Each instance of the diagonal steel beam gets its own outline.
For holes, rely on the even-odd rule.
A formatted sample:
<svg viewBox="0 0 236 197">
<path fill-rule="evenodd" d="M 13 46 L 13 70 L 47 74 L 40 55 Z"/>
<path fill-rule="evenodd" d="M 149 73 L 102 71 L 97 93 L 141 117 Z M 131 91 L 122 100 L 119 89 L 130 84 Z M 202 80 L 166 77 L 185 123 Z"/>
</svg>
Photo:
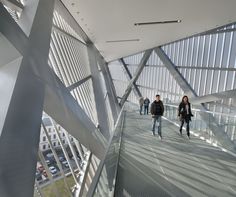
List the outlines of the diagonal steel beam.
<svg viewBox="0 0 236 197">
<path fill-rule="evenodd" d="M 0 0 L 0 2 L 1 2 L 5 5 L 12 10 L 14 10 L 18 12 L 21 12 L 24 8 L 24 6 L 19 2 L 15 0 Z"/>
<path fill-rule="evenodd" d="M 124 66 L 124 70 L 125 69 L 128 76 L 128 80 L 131 80 L 132 78 L 132 76 L 130 72 L 126 63 L 125 63 L 123 58 L 122 58 L 118 60 L 120 61 L 120 63 Z M 137 97 L 142 97 L 142 95 L 139 89 L 136 84 L 137 83 L 133 83 L 133 86 L 137 95 L 139 96 Z"/>
<path fill-rule="evenodd" d="M 8 91 L 12 93 L 8 107 L 7 113 L 2 116 L 2 111 L 0 111 L 0 121 L 4 123 L 1 134 L 0 139 L 0 196 L 19 196 L 17 197 L 33 196 L 34 183 L 35 177 L 35 171 L 37 159 L 37 150 L 38 150 L 41 121 L 44 100 L 45 86 L 39 77 L 38 79 L 38 74 L 46 67 L 45 63 L 47 62 L 49 49 L 53 11 L 54 5 L 54 0 L 50 0 L 46 1 L 39 1 L 37 12 L 32 14 L 33 16 L 35 13 L 34 22 L 28 39 L 6 10 L 1 3 L 0 6 L 0 31 L 7 40 L 11 42 L 23 56 L 17 75 L 14 87 L 7 89 L 8 86 L 2 88 L 0 92 Z M 0 78 L 1 83 L 8 83 L 8 80 L 1 79 Z M 9 74 L 9 78 L 13 77 L 11 72 Z M 7 104 L 1 100 L 1 105 Z M 8 172 L 15 172 L 14 175 Z"/>
<path fill-rule="evenodd" d="M 148 49 L 150 50 L 146 50 L 137 69 L 134 75 L 130 81 L 130 82 L 125 91 L 124 95 L 123 95 L 121 100 L 120 102 L 120 106 L 122 107 L 127 99 L 132 89 L 133 84 L 136 83 L 137 80 L 146 64 L 146 63 L 148 60 L 150 56 L 153 49 Z"/>
<path fill-rule="evenodd" d="M 61 34 L 67 36 L 65 37 L 69 37 L 76 41 L 82 43 L 80 44 L 86 45 L 86 43 L 85 43 L 74 36 L 68 33 L 64 30 L 55 25 L 53 25 L 53 30 Z"/>
<path fill-rule="evenodd" d="M 74 107 L 70 105 L 70 102 L 66 102 L 68 106 L 73 113 L 71 114 L 73 122 L 72 126 L 73 128 L 73 132 L 75 132 L 77 136 L 81 136 L 78 138 L 82 144 L 92 151 L 92 153 L 96 155 L 97 157 L 101 158 L 101 156 L 104 152 L 104 148 L 106 145 L 106 141 L 103 136 L 98 130 L 98 129 L 94 130 L 94 124 L 91 125 L 91 123 L 87 124 L 89 119 L 88 117 L 85 113 L 81 113 L 79 112 L 77 107 L 75 108 L 76 110 L 73 109 L 75 106 Z M 85 42 L 87 46 L 92 44 L 96 53 L 99 53 L 95 46 L 92 43 L 86 34 L 73 17 L 66 9 L 62 2 L 60 1 L 56 1 L 55 5 L 55 9 L 63 18 L 82 38 Z M 86 133 L 85 130 L 81 133 L 80 131 L 78 134 L 78 128 L 80 128 L 80 126 L 78 126 L 78 120 L 77 122 L 75 120 L 79 118 L 80 121 L 79 124 L 81 123 L 86 130 Z M 66 127 L 70 127 L 70 119 L 68 119 L 69 122 L 67 123 L 61 119 L 62 122 L 68 126 Z M 71 97 L 71 94 L 70 96 L 65 93 L 64 94 L 65 98 L 63 99 L 67 100 L 67 97 Z M 86 120 L 83 120 L 83 117 L 86 117 Z M 76 131 L 76 126 L 74 125 L 77 125 L 77 133 Z M 88 127 L 90 124 L 90 130 Z M 72 132 L 69 129 L 68 132 Z M 75 115 L 78 117 L 73 117 Z M 58 123 L 59 121 L 55 119 Z M 80 139 L 83 138 L 83 141 Z"/>
<path fill-rule="evenodd" d="M 204 120 L 208 126 L 214 134 L 218 141 L 219 142 L 220 142 L 223 147 L 233 152 L 236 152 L 236 145 L 234 144 L 223 130 L 223 128 L 217 124 L 217 122 L 213 115 L 205 113 L 203 111 L 208 111 L 204 104 L 201 104 L 201 109 L 203 112 L 200 113 L 202 120 Z M 190 85 L 187 82 L 170 59 L 165 53 L 160 46 L 154 49 L 154 50 L 166 67 L 175 79 L 184 92 L 187 95 L 197 99 L 197 95 Z"/>
<path fill-rule="evenodd" d="M 92 76 L 90 75 L 88 76 L 73 84 L 67 87 L 69 91 L 71 91 L 79 86 L 88 80 L 91 79 Z"/>
<path fill-rule="evenodd" d="M 119 61 L 123 66 L 124 67 L 126 71 L 128 76 L 129 76 L 129 80 L 133 79 L 132 78 L 132 76 L 123 58 L 120 58 Z"/>
<path fill-rule="evenodd" d="M 100 65 L 100 66 L 104 75 L 104 78 L 107 83 L 108 81 L 110 82 L 105 84 L 107 88 L 110 105 L 112 109 L 113 119 L 116 120 L 118 116 L 120 109 L 119 105 L 118 104 L 117 97 L 114 97 L 114 95 L 116 95 L 113 83 L 112 82 L 108 67 L 103 57 L 100 53 L 96 48 L 89 38 L 83 30 L 78 24 L 73 17 L 69 12 L 64 12 L 65 7 L 61 1 L 56 1 L 55 9 L 56 9 L 59 14 L 63 16 L 63 17 L 76 32 L 79 32 L 80 35 L 87 45 L 88 44 L 93 45 L 94 49 L 94 51 L 99 58 L 98 59 L 99 62 L 102 58 L 102 62 L 105 62 L 101 64 Z"/>
<path fill-rule="evenodd" d="M 199 66 L 193 66 L 195 67 L 186 66 L 176 66 L 176 68 L 181 69 L 181 68 L 184 69 L 182 68 L 189 69 L 197 69 L 208 70 L 223 71 L 236 71 L 236 68 L 219 67 L 208 67 L 204 66 L 206 67 L 202 66 L 203 67 Z"/>
<path fill-rule="evenodd" d="M 91 72 L 92 78 L 93 89 L 95 100 L 96 109 L 98 116 L 98 121 L 100 130 L 106 139 L 109 140 L 110 136 L 110 132 L 108 124 L 108 116 L 107 109 L 105 105 L 105 101 L 102 89 L 101 78 L 100 73 L 98 69 L 98 63 L 96 53 L 96 49 L 94 45 L 92 44 L 88 44 L 87 50 L 88 52 L 89 64 Z"/>
<path fill-rule="evenodd" d="M 202 35 L 200 36 L 208 35 L 217 34 L 221 33 L 234 32 L 236 31 L 236 28 L 230 28 L 226 29 L 217 29 L 219 30 L 216 29 L 205 32 L 199 35 Z"/>
<path fill-rule="evenodd" d="M 44 110 L 49 115 L 65 129 L 72 135 L 77 139 L 86 147 L 94 153 L 98 158 L 102 158 L 103 154 L 104 154 L 106 145 L 106 141 L 89 117 L 79 105 L 72 95 L 71 95 L 69 91 L 54 72 L 48 66 L 48 71 L 49 75 L 45 81 L 47 81 L 45 93 Z"/>
<path fill-rule="evenodd" d="M 186 94 L 192 97 L 197 97 L 197 95 L 190 85 L 188 83 L 186 80 L 179 71 L 173 63 L 165 53 L 160 46 L 154 49 L 154 50 L 156 53 L 160 58 L 164 64 L 165 66 L 171 74 L 175 79 L 180 86 L 184 92 Z"/>
<path fill-rule="evenodd" d="M 115 89 L 110 73 L 109 69 L 107 65 L 107 64 L 101 56 L 97 53 L 99 65 L 100 65 L 101 71 L 103 75 L 105 82 L 105 84 L 109 101 L 110 106 L 113 119 L 114 123 L 115 123 L 117 119 L 121 109 L 118 102 L 117 96 L 115 90 Z"/>
<path fill-rule="evenodd" d="M 29 37 L 28 38 L 22 30 L 6 10 L 0 2 L 0 32 L 19 52 L 23 57 L 16 75 L 9 73 L 9 78 L 13 77 L 17 79 L 15 83 L 9 90 L 7 84 L 5 87 L 1 86 L 0 92 L 8 91 L 12 93 L 6 115 L 0 110 L 0 121 L 3 122 L 3 128 L 1 129 L 0 140 L 0 196 L 13 196 L 24 197 L 33 195 L 34 182 L 40 131 L 42 111 L 44 110 L 64 128 L 78 139 L 89 149 L 101 159 L 105 151 L 106 142 L 93 123 L 78 104 L 65 86 L 58 78 L 48 65 L 48 55 L 50 43 L 52 22 L 54 6 L 54 0 L 48 0 L 46 1 L 39 1 L 34 20 Z M 8 84 L 8 80 L 4 78 L 0 78 L 0 82 Z M 17 176 L 10 173 L 8 172 L 17 172 Z M 7 103 L 1 100 L 1 105 Z"/>
<path fill-rule="evenodd" d="M 47 65 L 43 67 L 39 66 L 32 69 L 36 72 L 33 74 L 47 83 L 45 101 L 44 105 L 50 105 L 49 109 L 45 109 L 49 115 L 59 123 L 61 123 L 68 132 L 72 131 L 72 135 L 79 139 L 81 139 L 80 135 L 84 136 L 83 139 L 87 139 L 91 137 L 86 137 L 86 133 L 94 132 L 98 131 L 95 126 L 87 116 L 83 109 L 77 107 L 78 105 L 64 85 L 58 78 L 48 65 L 46 59 L 43 63 L 40 55 L 43 54 L 48 58 L 48 54 L 50 37 L 44 42 L 40 41 L 40 45 L 38 41 L 39 36 L 30 37 L 29 40 L 20 27 L 16 23 L 9 14 L 4 7 L 0 5 L 0 31 L 13 45 L 23 56 L 28 56 L 28 48 L 31 47 L 35 48 L 36 45 L 40 52 L 35 52 L 29 57 L 33 63 L 34 58 L 38 59 L 40 65 Z M 82 141 L 80 140 L 82 144 L 88 147 L 92 147 L 94 151 L 93 153 L 99 157 L 102 153 L 102 148 L 99 149 L 100 146 L 98 141 L 94 140 L 93 145 L 92 145 L 86 140 Z M 76 120 L 76 125 L 73 123 L 65 123 L 65 113 L 69 115 L 71 121 Z M 36 26 L 32 28 L 32 30 L 36 27 L 35 31 L 42 35 L 43 31 L 39 32 Z M 78 133 L 77 130 L 81 127 L 85 129 L 81 129 L 82 133 Z M 33 38 L 37 44 L 31 45 Z M 46 47 L 41 43 L 49 43 Z M 101 135 L 98 139 L 102 139 Z M 59 107 L 64 105 L 64 108 Z M 101 143 L 104 144 L 103 140 Z"/>
<path fill-rule="evenodd" d="M 85 42 L 87 45 L 87 43 L 91 43 L 90 39 L 88 37 L 84 31 L 79 25 L 74 18 L 70 13 L 71 12 L 67 11 L 65 13 L 65 9 L 67 9 L 62 2 L 62 1 L 57 0 L 55 3 L 55 9 L 62 17 L 63 15 L 64 20 L 68 22 L 67 23 L 76 31 L 74 32 L 79 32 L 79 34 Z"/>
<path fill-rule="evenodd" d="M 225 92 L 220 92 L 212 94 L 202 96 L 195 98 L 194 98 L 191 100 L 192 104 L 198 104 L 210 102 L 223 99 L 227 99 L 231 98 L 235 99 L 236 97 L 236 89 L 232 89 L 234 90 L 223 91 Z M 232 105 L 236 107 L 235 103 L 232 102 Z"/>
<path fill-rule="evenodd" d="M 107 74 L 107 78 L 109 83 L 112 94 L 114 98 L 114 100 L 117 106 L 118 105 L 119 105 L 117 97 L 116 89 L 115 88 L 111 74 L 107 63 L 105 64 L 104 65 L 104 69 Z M 118 111 L 117 112 L 117 116 L 120 112 L 120 108 L 121 110 L 120 106 Z"/>
<path fill-rule="evenodd" d="M 19 25 L 18 26 L 14 20 L 3 6 L 4 5 L 0 4 L 0 31 L 13 45 L 18 51 L 22 55 L 24 55 L 25 52 L 28 48 L 28 39 L 24 32 L 22 30 Z"/>
</svg>

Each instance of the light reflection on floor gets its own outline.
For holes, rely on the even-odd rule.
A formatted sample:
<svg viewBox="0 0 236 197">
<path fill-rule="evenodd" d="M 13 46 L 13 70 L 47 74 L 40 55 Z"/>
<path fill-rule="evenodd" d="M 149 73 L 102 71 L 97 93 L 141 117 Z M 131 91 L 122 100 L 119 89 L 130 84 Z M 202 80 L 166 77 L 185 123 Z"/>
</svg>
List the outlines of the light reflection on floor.
<svg viewBox="0 0 236 197">
<path fill-rule="evenodd" d="M 116 189 L 116 196 L 125 196 L 123 191 L 131 196 L 154 196 L 197 196 L 195 197 L 208 196 L 231 197 L 236 196 L 236 158 L 222 151 L 216 147 L 210 145 L 196 137 L 192 136 L 190 141 L 184 132 L 182 137 L 178 134 L 178 127 L 164 120 L 162 123 L 162 128 L 163 140 L 161 141 L 157 136 L 153 136 L 151 130 L 151 117 L 147 115 L 140 116 L 136 111 L 127 111 L 121 149 L 121 155 L 118 172 L 118 183 Z"/>
</svg>

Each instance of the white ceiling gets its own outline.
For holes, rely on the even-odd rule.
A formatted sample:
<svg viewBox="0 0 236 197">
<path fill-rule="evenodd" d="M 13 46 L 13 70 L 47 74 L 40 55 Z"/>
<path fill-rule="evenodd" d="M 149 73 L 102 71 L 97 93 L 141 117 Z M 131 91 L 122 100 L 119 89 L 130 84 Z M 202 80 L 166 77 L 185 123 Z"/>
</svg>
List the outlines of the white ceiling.
<svg viewBox="0 0 236 197">
<path fill-rule="evenodd" d="M 123 57 L 173 41 L 220 26 L 236 21 L 236 0 L 61 0 L 101 53 L 106 60 L 109 61 Z M 179 19 L 183 21 L 181 23 L 171 24 L 165 24 L 142 26 L 134 26 L 134 23 L 140 22 L 177 20 Z M 140 39 L 140 41 L 130 42 L 124 42 L 108 43 L 105 41 L 114 40 L 128 40 L 131 39 Z"/>
</svg>

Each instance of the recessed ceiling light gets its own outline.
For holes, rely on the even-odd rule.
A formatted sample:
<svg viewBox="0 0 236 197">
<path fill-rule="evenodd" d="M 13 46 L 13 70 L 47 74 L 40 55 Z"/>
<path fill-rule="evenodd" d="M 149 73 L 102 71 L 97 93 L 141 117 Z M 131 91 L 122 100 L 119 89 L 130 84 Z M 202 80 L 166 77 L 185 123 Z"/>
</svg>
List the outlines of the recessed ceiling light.
<svg viewBox="0 0 236 197">
<path fill-rule="evenodd" d="M 140 39 L 129 39 L 125 40 L 112 40 L 106 41 L 106 43 L 119 42 L 127 42 L 140 41 Z"/>
<path fill-rule="evenodd" d="M 134 23 L 135 26 L 146 25 L 162 24 L 177 23 L 183 22 L 180 20 L 170 20 L 168 21 L 161 21 L 147 22 Z"/>
<path fill-rule="evenodd" d="M 76 3 L 71 3 L 72 6 L 76 5 L 74 4 Z"/>
</svg>

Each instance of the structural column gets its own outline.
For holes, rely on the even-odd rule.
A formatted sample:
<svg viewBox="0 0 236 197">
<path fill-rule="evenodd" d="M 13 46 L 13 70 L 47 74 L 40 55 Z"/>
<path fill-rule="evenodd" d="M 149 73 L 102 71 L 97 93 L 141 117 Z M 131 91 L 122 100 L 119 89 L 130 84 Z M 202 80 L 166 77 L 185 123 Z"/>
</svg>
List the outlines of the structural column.
<svg viewBox="0 0 236 197">
<path fill-rule="evenodd" d="M 117 97 L 114 86 L 113 82 L 110 75 L 109 69 L 106 62 L 101 60 L 100 59 L 99 64 L 101 68 L 101 71 L 103 75 L 105 81 L 105 85 L 107 90 L 107 93 L 112 114 L 114 122 L 115 123 L 117 119 L 120 112 L 120 108 Z"/>
<path fill-rule="evenodd" d="M 15 77 L 15 85 L 10 89 L 6 89 L 2 86 L 0 92 L 11 92 L 10 102 L 1 101 L 1 105 L 8 105 L 7 112 L 4 114 L 0 112 L 1 117 L 0 121 L 2 126 L 0 140 L 0 196 L 8 197 L 15 196 L 20 197 L 33 196 L 36 164 L 40 131 L 42 111 L 43 109 L 45 87 L 39 76 L 41 69 L 47 65 L 50 37 L 51 33 L 52 19 L 54 7 L 54 0 L 50 0 L 46 1 L 39 1 L 35 16 L 32 16 L 34 20 L 29 37 L 28 38 L 6 10 L 0 2 L 0 31 L 5 38 L 14 46 L 23 57 L 18 70 L 14 75 L 9 75 L 10 77 Z M 6 84 L 8 83 L 7 78 L 1 78 L 0 82 Z M 9 88 L 7 85 L 5 88 Z"/>
<path fill-rule="evenodd" d="M 92 82 L 93 86 L 95 101 L 98 117 L 99 129 L 107 140 L 109 139 L 110 135 L 110 134 L 108 123 L 108 115 L 107 110 L 105 105 L 105 101 L 102 89 L 101 81 L 100 77 L 100 73 L 98 69 L 98 64 L 96 56 L 96 52 L 93 45 L 92 44 L 88 44 L 87 48 L 88 52 L 89 61 L 92 78 Z"/>
</svg>

